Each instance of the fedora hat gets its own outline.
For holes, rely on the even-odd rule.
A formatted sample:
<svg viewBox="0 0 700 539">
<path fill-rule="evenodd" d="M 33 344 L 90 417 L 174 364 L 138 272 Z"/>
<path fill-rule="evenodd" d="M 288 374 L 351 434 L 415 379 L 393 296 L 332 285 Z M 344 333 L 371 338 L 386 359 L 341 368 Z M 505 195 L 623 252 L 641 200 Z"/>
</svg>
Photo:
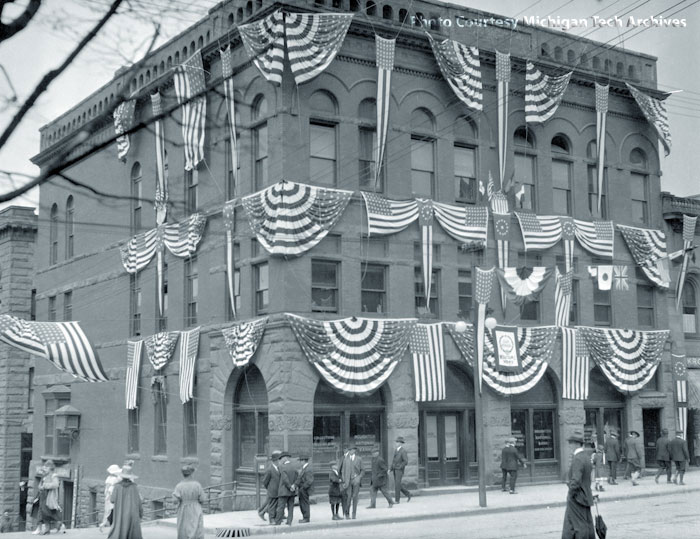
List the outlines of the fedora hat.
<svg viewBox="0 0 700 539">
<path fill-rule="evenodd" d="M 630 435 L 634 435 L 634 436 L 638 437 L 640 436 L 639 432 L 634 430 L 630 430 L 629 433 Z"/>
<path fill-rule="evenodd" d="M 405 441 L 403 437 L 402 436 L 398 436 L 396 439 L 396 442 L 399 443 L 405 443 Z"/>
<path fill-rule="evenodd" d="M 584 436 L 582 431 L 578 430 L 577 430 L 568 436 L 567 441 L 572 442 L 577 442 L 583 444 L 584 442 Z"/>
<path fill-rule="evenodd" d="M 114 464 L 112 464 L 107 468 L 107 472 L 111 475 L 117 475 L 123 470 L 118 465 Z"/>
<path fill-rule="evenodd" d="M 276 460 L 278 459 L 282 456 L 282 452 L 278 450 L 276 450 L 271 453 L 270 457 L 272 460 Z"/>
<path fill-rule="evenodd" d="M 279 456 L 280 458 L 287 457 L 291 457 L 291 454 L 287 451 L 282 451 Z"/>
</svg>

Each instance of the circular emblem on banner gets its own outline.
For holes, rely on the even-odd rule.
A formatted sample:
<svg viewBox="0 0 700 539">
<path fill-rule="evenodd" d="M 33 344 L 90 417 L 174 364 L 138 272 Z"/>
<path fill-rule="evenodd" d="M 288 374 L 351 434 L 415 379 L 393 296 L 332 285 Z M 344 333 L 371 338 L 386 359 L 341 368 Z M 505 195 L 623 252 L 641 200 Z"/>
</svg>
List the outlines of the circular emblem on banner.
<svg viewBox="0 0 700 539">
<path fill-rule="evenodd" d="M 514 349 L 514 343 L 510 335 L 502 335 L 499 339 L 499 345 L 502 351 L 506 353 L 512 353 Z"/>
<path fill-rule="evenodd" d="M 565 235 L 571 236 L 575 234 L 575 230 L 574 223 L 571 221 L 567 220 L 563 222 L 563 231 Z"/>
<path fill-rule="evenodd" d="M 499 235 L 504 235 L 508 233 L 508 222 L 504 219 L 500 220 L 499 220 L 495 223 L 497 231 Z"/>
<path fill-rule="evenodd" d="M 686 370 L 685 365 L 680 361 L 676 361 L 674 365 L 674 373 L 677 378 L 680 378 L 684 376 Z"/>
</svg>

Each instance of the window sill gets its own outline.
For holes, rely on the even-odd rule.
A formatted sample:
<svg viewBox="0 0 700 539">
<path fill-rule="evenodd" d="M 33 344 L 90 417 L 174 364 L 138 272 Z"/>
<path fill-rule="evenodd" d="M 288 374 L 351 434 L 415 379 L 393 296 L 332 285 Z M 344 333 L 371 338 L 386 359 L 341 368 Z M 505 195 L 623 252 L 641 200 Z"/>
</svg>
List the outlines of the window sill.
<svg viewBox="0 0 700 539">
<path fill-rule="evenodd" d="M 187 457 L 183 457 L 180 459 L 180 463 L 183 464 L 188 464 L 199 465 L 199 458 L 195 456 L 189 456 Z"/>
<path fill-rule="evenodd" d="M 41 455 L 40 458 L 43 461 L 51 460 L 56 464 L 62 464 L 70 462 L 70 456 L 64 455 Z"/>
<path fill-rule="evenodd" d="M 132 460 L 140 460 L 141 458 L 140 453 L 129 453 L 125 455 L 125 459 Z"/>
<path fill-rule="evenodd" d="M 168 462 L 169 458 L 167 455 L 153 455 L 151 458 L 152 461 L 157 462 Z"/>
</svg>

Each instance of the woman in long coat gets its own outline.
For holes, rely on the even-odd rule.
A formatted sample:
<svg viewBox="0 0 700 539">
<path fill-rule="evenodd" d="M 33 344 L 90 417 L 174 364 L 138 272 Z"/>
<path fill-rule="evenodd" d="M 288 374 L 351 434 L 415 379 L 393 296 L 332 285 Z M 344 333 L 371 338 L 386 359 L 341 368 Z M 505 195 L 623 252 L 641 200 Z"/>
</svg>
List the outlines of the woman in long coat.
<svg viewBox="0 0 700 539">
<path fill-rule="evenodd" d="M 181 470 L 184 479 L 176 485 L 173 496 L 178 502 L 177 519 L 177 539 L 204 539 L 203 514 L 202 505 L 205 500 L 205 494 L 203 489 L 199 482 L 191 478 L 194 471 L 194 467 L 190 465 L 184 465 Z"/>
<path fill-rule="evenodd" d="M 58 500 L 58 494 L 60 482 L 55 472 L 55 466 L 52 460 L 47 460 L 44 466 L 44 475 L 41 480 L 39 486 L 39 516 L 42 527 L 40 533 L 43 535 L 48 535 L 53 524 L 55 522 L 59 531 L 64 531 L 65 527 L 61 520 L 60 506 Z"/>
<path fill-rule="evenodd" d="M 132 474 L 132 465 L 125 464 L 118 475 L 122 480 L 115 485 L 111 496 L 111 500 L 114 505 L 113 510 L 112 527 L 107 539 L 142 539 L 140 522 L 143 512 L 141 500 L 137 486 L 134 482 L 138 477 Z"/>
</svg>

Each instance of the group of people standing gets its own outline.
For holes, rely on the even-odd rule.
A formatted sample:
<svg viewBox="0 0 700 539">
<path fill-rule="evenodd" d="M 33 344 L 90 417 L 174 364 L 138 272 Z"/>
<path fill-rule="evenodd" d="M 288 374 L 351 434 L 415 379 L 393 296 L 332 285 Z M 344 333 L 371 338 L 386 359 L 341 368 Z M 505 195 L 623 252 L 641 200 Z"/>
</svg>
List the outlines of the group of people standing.
<svg viewBox="0 0 700 539">
<path fill-rule="evenodd" d="M 310 523 L 310 497 L 313 487 L 313 474 L 308 455 L 299 455 L 297 459 L 299 464 L 292 463 L 290 452 L 282 451 L 273 451 L 270 457 L 270 463 L 263 476 L 262 483 L 266 490 L 266 500 L 257 512 L 260 518 L 264 520 L 267 513 L 270 525 L 280 525 L 285 518 L 286 511 L 286 524 L 291 525 L 293 521 L 294 501 L 297 494 L 299 495 L 299 504 L 302 515 L 301 523 Z"/>
</svg>

